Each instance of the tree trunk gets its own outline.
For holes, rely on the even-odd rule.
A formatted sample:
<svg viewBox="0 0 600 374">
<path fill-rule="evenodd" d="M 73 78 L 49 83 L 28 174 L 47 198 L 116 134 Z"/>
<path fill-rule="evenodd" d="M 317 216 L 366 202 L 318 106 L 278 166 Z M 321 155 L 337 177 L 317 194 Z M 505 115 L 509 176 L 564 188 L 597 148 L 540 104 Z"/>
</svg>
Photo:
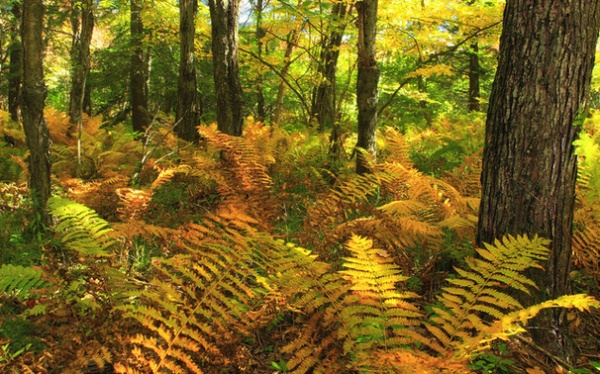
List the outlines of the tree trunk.
<svg viewBox="0 0 600 374">
<path fill-rule="evenodd" d="M 9 48 L 9 54 L 10 58 L 8 80 L 8 107 L 11 119 L 16 122 L 18 122 L 20 118 L 20 107 L 21 83 L 22 61 L 22 50 L 20 30 L 21 16 L 21 5 L 15 1 L 12 7 L 12 11 L 14 18 L 14 24 L 11 31 L 11 44 Z"/>
<path fill-rule="evenodd" d="M 93 0 L 84 0 L 78 5 L 74 5 L 74 7 L 80 6 L 82 9 L 72 9 L 71 21 L 72 31 L 71 62 L 72 66 L 71 77 L 71 85 L 69 115 L 70 123 L 76 125 L 80 126 L 82 117 L 87 78 L 90 70 L 90 47 L 94 25 Z"/>
<path fill-rule="evenodd" d="M 577 170 L 573 142 L 577 137 L 580 128 L 574 124 L 587 102 L 600 22 L 600 2 L 593 0 L 576 0 L 550 1 L 508 0 L 505 8 L 498 69 L 492 89 L 488 113 L 483 161 L 482 184 L 483 190 L 479 216 L 477 243 L 490 242 L 507 234 L 537 234 L 552 240 L 550 257 L 545 266 L 547 270 L 530 273 L 540 288 L 530 296 L 521 298 L 522 303 L 528 305 L 569 293 L 569 268 L 571 256 L 571 239 Z M 531 331 L 535 341 L 554 354 L 567 358 L 573 357 L 565 325 L 558 314 L 549 314 L 538 319 Z"/>
<path fill-rule="evenodd" d="M 243 116 L 242 109 L 243 103 L 238 64 L 238 21 L 240 0 L 209 0 L 211 22 L 214 74 L 217 102 L 217 118 L 218 128 L 221 132 L 231 135 L 242 136 Z"/>
<path fill-rule="evenodd" d="M 478 44 L 474 42 L 471 46 L 471 50 L 468 54 L 469 58 L 469 86 L 468 109 L 470 111 L 479 111 L 480 107 L 479 98 L 481 97 L 480 88 L 480 68 L 478 52 Z"/>
<path fill-rule="evenodd" d="M 289 71 L 291 64 L 291 57 L 294 50 L 297 44 L 299 36 L 299 28 L 296 28 L 289 33 L 287 37 L 287 41 L 286 50 L 284 54 L 284 62 L 283 66 L 281 70 L 281 76 L 282 78 L 279 84 L 277 94 L 275 106 L 273 113 L 272 121 L 272 126 L 276 126 L 280 124 L 282 119 L 283 111 L 284 96 L 286 87 L 286 83 L 284 79 L 287 75 Z"/>
<path fill-rule="evenodd" d="M 144 33 L 144 29 L 142 17 L 143 3 L 144 0 L 131 0 L 130 5 L 131 6 L 130 13 L 131 52 L 130 81 L 130 88 L 133 131 L 143 132 L 150 123 L 150 118 L 148 110 L 148 59 L 143 45 Z"/>
<path fill-rule="evenodd" d="M 44 9 L 42 0 L 23 0 L 23 13 L 21 30 L 23 47 L 23 72 L 22 105 L 23 124 L 27 145 L 30 152 L 29 161 L 30 187 L 35 207 L 40 215 L 42 221 L 46 226 L 50 226 L 50 219 L 47 210 L 47 202 L 51 194 L 50 181 L 50 169 L 51 165 L 49 151 L 49 136 L 45 120 L 43 115 L 45 98 L 47 94 L 43 73 L 43 60 L 44 46 L 42 37 Z"/>
<path fill-rule="evenodd" d="M 262 60 L 263 48 L 263 42 L 262 40 L 265 35 L 265 30 L 262 26 L 262 18 L 265 6 L 263 0 L 257 0 L 255 7 L 256 21 L 256 27 L 255 34 L 257 46 L 257 56 L 259 57 L 259 61 Z M 259 73 L 256 83 L 257 101 L 257 105 L 256 120 L 260 122 L 264 122 L 266 118 L 266 108 L 263 83 L 264 80 L 263 73 Z"/>
<path fill-rule="evenodd" d="M 179 137 L 190 142 L 197 142 L 199 139 L 199 135 L 196 129 L 201 115 L 197 91 L 197 82 L 195 64 L 194 39 L 195 39 L 195 17 L 197 10 L 197 0 L 179 0 L 180 18 L 180 63 L 179 68 L 178 91 L 177 120 L 176 132 Z"/>
<path fill-rule="evenodd" d="M 90 44 L 92 41 L 92 34 L 94 30 L 94 4 L 93 0 L 82 0 L 79 5 L 73 5 L 74 8 L 71 15 L 71 29 L 73 33 L 73 38 L 71 46 L 71 94 L 69 106 L 69 121 L 73 124 L 81 125 L 81 116 L 83 112 L 83 105 L 86 92 L 86 87 L 87 77 L 90 71 Z M 79 6 L 82 9 L 74 9 Z"/>
<path fill-rule="evenodd" d="M 330 15 L 331 19 L 332 30 L 328 36 L 324 35 L 321 44 L 321 51 L 318 72 L 320 76 L 320 84 L 314 89 L 310 117 L 310 123 L 317 122 L 319 126 L 319 131 L 323 132 L 334 124 L 336 115 L 336 101 L 335 96 L 337 64 L 345 28 L 344 19 L 349 12 L 352 6 L 342 2 L 334 4 Z"/>
<path fill-rule="evenodd" d="M 355 3 L 358 15 L 358 66 L 357 89 L 358 123 L 357 160 L 356 169 L 357 173 L 362 174 L 370 171 L 370 164 L 375 160 L 376 152 L 377 111 L 379 71 L 375 55 L 376 51 L 375 46 L 378 0 L 366 0 Z"/>
</svg>

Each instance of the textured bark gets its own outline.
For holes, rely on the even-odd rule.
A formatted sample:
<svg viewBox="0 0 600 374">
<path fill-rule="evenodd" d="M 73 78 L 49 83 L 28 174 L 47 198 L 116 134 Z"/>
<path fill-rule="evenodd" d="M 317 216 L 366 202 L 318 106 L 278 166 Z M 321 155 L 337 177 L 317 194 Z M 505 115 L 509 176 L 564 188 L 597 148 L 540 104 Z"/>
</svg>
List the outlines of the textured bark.
<svg viewBox="0 0 600 374">
<path fill-rule="evenodd" d="M 47 210 L 47 202 L 51 194 L 50 181 L 50 173 L 49 136 L 43 113 L 47 90 L 44 83 L 43 68 L 43 54 L 44 48 L 42 36 L 44 8 L 41 0 L 23 0 L 23 13 L 21 30 L 23 47 L 23 71 L 22 108 L 23 124 L 27 145 L 30 152 L 29 158 L 30 186 L 36 207 L 44 224 L 49 225 L 50 220 Z"/>
<path fill-rule="evenodd" d="M 213 63 L 214 69 L 214 78 L 217 101 L 217 117 L 218 129 L 224 133 L 236 136 L 242 136 L 243 116 L 242 111 L 243 107 L 242 90 L 239 77 L 238 56 L 238 24 L 240 0 L 209 0 L 211 22 Z"/>
<path fill-rule="evenodd" d="M 145 131 L 150 122 L 150 118 L 148 110 L 148 58 L 143 45 L 144 29 L 141 13 L 143 9 L 143 0 L 131 0 L 130 5 L 131 6 L 130 13 L 131 52 L 130 81 L 132 120 L 133 130 L 141 132 Z"/>
<path fill-rule="evenodd" d="M 321 49 L 320 60 L 318 70 L 321 80 L 319 84 L 314 90 L 312 98 L 312 102 L 310 118 L 310 123 L 317 122 L 319 126 L 319 131 L 322 132 L 329 128 L 334 124 L 336 116 L 336 99 L 335 95 L 337 64 L 346 24 L 343 22 L 346 16 L 350 11 L 352 6 L 342 2 L 338 2 L 333 5 L 331 13 L 332 25 L 329 35 L 324 35 L 321 44 Z"/>
<path fill-rule="evenodd" d="M 71 50 L 71 62 L 72 66 L 71 77 L 71 85 L 69 115 L 70 123 L 79 125 L 81 122 L 86 91 L 86 85 L 87 79 L 90 69 L 90 46 L 94 27 L 93 0 L 82 0 L 78 6 L 82 9 L 72 9 L 71 22 L 73 36 Z"/>
<path fill-rule="evenodd" d="M 480 88 L 480 74 L 481 68 L 479 63 L 478 48 L 478 44 L 474 42 L 471 46 L 471 50 L 468 54 L 469 60 L 469 85 L 468 108 L 469 111 L 479 111 L 480 107 L 479 98 L 481 97 Z"/>
<path fill-rule="evenodd" d="M 541 290 L 520 300 L 526 305 L 569 293 L 569 268 L 571 256 L 571 239 L 577 170 L 573 144 L 580 128 L 573 123 L 587 102 L 600 21 L 600 2 L 593 0 L 549 0 L 534 2 L 527 0 L 509 0 L 506 5 L 500 47 L 499 65 L 491 93 L 486 130 L 482 180 L 483 191 L 479 215 L 478 244 L 489 242 L 506 234 L 537 234 L 552 240 L 550 257 L 545 266 L 546 270 L 531 273 Z M 573 352 L 563 323 L 558 314 L 543 316 L 531 330 L 535 340 L 556 355 L 571 357 Z"/>
<path fill-rule="evenodd" d="M 21 16 L 21 5 L 16 2 L 13 4 L 12 11 L 14 18 L 14 24 L 11 30 L 11 44 L 9 48 L 9 57 L 10 55 L 8 82 L 8 108 L 12 120 L 16 122 L 20 120 L 20 106 L 21 84 L 22 60 L 22 50 L 20 30 Z"/>
<path fill-rule="evenodd" d="M 180 18 L 180 58 L 178 88 L 177 123 L 176 132 L 179 137 L 188 141 L 195 142 L 199 140 L 199 135 L 196 129 L 201 114 L 197 91 L 197 82 L 195 64 L 194 40 L 195 36 L 195 17 L 197 10 L 197 0 L 179 0 Z"/>
<path fill-rule="evenodd" d="M 358 123 L 358 134 L 357 147 L 367 152 L 357 151 L 356 173 L 362 174 L 370 171 L 369 164 L 370 158 L 375 161 L 376 147 L 377 113 L 379 70 L 376 59 L 376 50 L 375 46 L 378 0 L 357 1 L 355 6 L 358 14 L 358 66 L 357 89 Z"/>
</svg>

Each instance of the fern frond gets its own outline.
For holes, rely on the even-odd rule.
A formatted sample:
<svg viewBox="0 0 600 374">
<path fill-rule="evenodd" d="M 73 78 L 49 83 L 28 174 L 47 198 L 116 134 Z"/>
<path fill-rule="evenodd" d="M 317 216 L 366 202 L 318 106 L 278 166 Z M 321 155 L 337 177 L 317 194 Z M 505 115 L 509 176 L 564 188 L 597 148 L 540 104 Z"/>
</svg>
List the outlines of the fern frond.
<svg viewBox="0 0 600 374">
<path fill-rule="evenodd" d="M 575 309 L 581 312 L 590 312 L 591 308 L 600 309 L 600 301 L 586 294 L 577 294 L 575 295 L 566 295 L 534 305 L 522 310 L 514 311 L 505 315 L 497 320 L 479 335 L 479 345 L 484 346 L 492 341 L 497 339 L 506 340 L 511 336 L 526 330 L 522 327 L 530 320 L 537 316 L 542 310 L 552 308 L 558 308 Z"/>
<path fill-rule="evenodd" d="M 0 268 L 0 294 L 4 294 L 9 297 L 16 297 L 22 299 L 30 298 L 30 291 L 41 289 L 50 285 L 51 284 L 42 279 L 42 271 L 38 269 L 31 267 L 16 266 L 11 264 L 3 264 Z"/>
<path fill-rule="evenodd" d="M 60 235 L 62 242 L 70 249 L 82 254 L 96 256 L 110 256 L 109 248 L 114 244 L 114 239 L 109 235 L 112 230 L 108 223 L 97 215 L 96 212 L 86 206 L 60 197 L 51 197 L 48 202 L 48 206 L 51 214 L 58 222 L 55 228 L 55 232 Z"/>
<path fill-rule="evenodd" d="M 521 274 L 526 269 L 541 266 L 537 264 L 546 258 L 549 251 L 546 246 L 550 241 L 536 237 L 530 238 L 522 236 L 506 236 L 502 241 L 496 240 L 494 245 L 486 244 L 484 249 L 477 249 L 480 258 L 466 258 L 470 270 L 456 269 L 459 277 L 447 280 L 450 286 L 444 288 L 438 299 L 442 306 L 433 306 L 434 313 L 426 327 L 429 332 L 437 338 L 439 344 L 429 346 L 441 353 L 451 350 L 463 352 L 472 350 L 478 343 L 482 336 L 473 337 L 473 332 L 489 331 L 489 317 L 493 320 L 501 319 L 509 311 L 523 308 L 519 302 L 507 293 L 499 290 L 512 289 L 528 292 L 528 288 L 535 287 L 535 283 Z"/>
<path fill-rule="evenodd" d="M 131 342 L 136 348 L 133 352 L 141 363 L 152 372 L 162 372 L 168 370 L 175 372 L 201 373 L 202 362 L 212 365 L 226 365 L 232 356 L 228 351 L 230 347 L 264 320 L 255 316 L 264 314 L 265 308 L 258 296 L 266 294 L 264 277 L 259 274 L 260 264 L 255 263 L 256 254 L 250 240 L 254 232 L 250 226 L 251 219 L 214 215 L 201 225 L 189 225 L 178 240 L 180 244 L 187 252 L 168 258 L 156 258 L 151 265 L 157 277 L 150 282 L 150 288 L 137 296 L 140 300 L 135 304 L 123 307 L 128 317 L 136 319 L 145 331 L 132 338 Z"/>
<path fill-rule="evenodd" d="M 407 277 L 402 275 L 390 256 L 383 250 L 373 247 L 373 241 L 357 236 L 353 236 L 346 246 L 348 250 L 353 256 L 345 259 L 344 266 L 346 270 L 339 271 L 352 283 L 352 294 L 346 297 L 345 302 L 346 306 L 341 314 L 346 326 L 339 331 L 339 338 L 344 340 L 344 354 L 351 352 L 357 357 L 359 363 L 368 365 L 368 356 L 372 354 L 373 349 L 386 351 L 415 344 L 425 339 L 415 329 L 420 323 L 421 314 L 418 308 L 408 301 L 418 298 L 416 294 L 409 292 L 401 292 L 397 290 L 397 283 L 406 281 Z"/>
</svg>

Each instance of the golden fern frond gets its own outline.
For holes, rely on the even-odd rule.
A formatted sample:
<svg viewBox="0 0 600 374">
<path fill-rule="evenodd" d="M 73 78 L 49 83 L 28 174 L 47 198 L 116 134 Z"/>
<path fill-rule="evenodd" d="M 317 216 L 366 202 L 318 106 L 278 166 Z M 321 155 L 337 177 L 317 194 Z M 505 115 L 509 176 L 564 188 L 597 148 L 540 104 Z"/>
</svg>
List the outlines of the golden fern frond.
<svg viewBox="0 0 600 374">
<path fill-rule="evenodd" d="M 371 361 L 378 370 L 377 372 L 386 373 L 392 373 L 411 374 L 422 373 L 441 374 L 445 373 L 450 374 L 470 374 L 474 373 L 468 366 L 469 362 L 467 359 L 463 359 L 452 357 L 437 357 L 418 350 L 395 350 L 388 352 L 377 352 Z"/>
<path fill-rule="evenodd" d="M 120 200 L 121 205 L 117 210 L 121 221 L 140 220 L 143 216 L 148 207 L 148 205 L 152 198 L 152 191 L 130 188 L 119 188 L 115 191 Z"/>
<path fill-rule="evenodd" d="M 161 276 L 150 281 L 150 288 L 139 294 L 139 302 L 124 307 L 127 316 L 137 320 L 147 332 L 134 336 L 130 342 L 137 348 L 132 352 L 141 363 L 153 373 L 163 372 L 168 369 L 172 372 L 203 373 L 201 367 L 204 362 L 213 365 L 224 365 L 229 362 L 225 351 L 241 337 L 247 335 L 255 323 L 248 314 L 254 302 L 255 295 L 253 281 L 258 276 L 250 265 L 251 259 L 249 255 L 238 250 L 234 251 L 225 246 L 211 245 L 189 254 L 182 254 L 167 258 L 154 259 L 152 267 Z"/>
<path fill-rule="evenodd" d="M 550 300 L 534 305 L 522 310 L 514 311 L 503 316 L 497 320 L 485 330 L 480 333 L 478 339 L 478 345 L 485 347 L 491 342 L 496 339 L 507 340 L 511 336 L 526 331 L 523 327 L 530 320 L 537 316 L 542 310 L 552 308 L 558 308 L 575 309 L 581 312 L 590 312 L 590 308 L 600 309 L 600 301 L 586 294 L 578 294 L 574 295 L 564 295 L 556 299 Z M 472 349 L 468 351 L 472 353 Z"/>
<path fill-rule="evenodd" d="M 591 209 L 580 209 L 576 212 L 575 219 L 575 225 L 576 229 L 574 230 L 572 243 L 573 259 L 575 266 L 585 269 L 589 275 L 593 278 L 596 284 L 600 286 L 600 264 L 597 259 L 600 258 L 600 213 L 598 208 L 591 207 Z"/>
<path fill-rule="evenodd" d="M 382 138 L 384 142 L 381 153 L 383 152 L 382 159 L 388 162 L 394 162 L 400 164 L 409 169 L 414 167 L 412 160 L 409 158 L 410 146 L 402 133 L 393 127 L 387 126 L 382 132 Z"/>
<path fill-rule="evenodd" d="M 512 237 L 511 235 L 504 237 L 502 241 L 496 240 L 494 245 L 486 244 L 484 249 L 476 249 L 480 258 L 469 258 L 465 259 L 470 270 L 456 269 L 459 276 L 448 280 L 449 286 L 444 288 L 437 301 L 443 306 L 433 306 L 434 314 L 426 326 L 427 330 L 437 339 L 439 344 L 432 344 L 430 347 L 441 353 L 449 351 L 465 351 L 478 344 L 480 336 L 474 338 L 473 331 L 487 331 L 490 324 L 484 316 L 497 320 L 503 318 L 507 311 L 523 308 L 516 299 L 500 289 L 513 289 L 528 293 L 528 288 L 535 287 L 535 283 L 521 274 L 525 269 L 533 267 L 541 268 L 538 262 L 546 258 L 549 250 L 545 246 L 550 242 L 536 236 L 530 239 L 523 236 Z"/>
<path fill-rule="evenodd" d="M 286 310 L 295 314 L 299 323 L 302 322 L 302 329 L 292 328 L 286 333 L 293 338 L 281 351 L 291 355 L 287 365 L 288 369 L 299 374 L 308 372 L 323 373 L 334 373 L 344 366 L 337 362 L 343 355 L 339 342 L 337 330 L 341 322 L 342 298 L 347 293 L 349 285 L 339 274 L 331 272 L 331 265 L 316 260 L 316 256 L 306 249 L 267 236 L 259 238 L 260 249 L 255 252 L 254 261 L 261 267 L 271 269 L 268 274 L 270 293 L 287 300 Z"/>
<path fill-rule="evenodd" d="M 442 179 L 452 186 L 464 196 L 479 198 L 481 193 L 481 184 L 480 179 L 482 167 L 482 149 L 472 155 L 466 157 L 462 163 L 449 172 L 445 173 Z"/>
<path fill-rule="evenodd" d="M 345 259 L 344 270 L 340 271 L 352 284 L 351 288 L 352 293 L 345 297 L 344 301 L 345 307 L 342 312 L 343 327 L 338 330 L 339 338 L 344 340 L 344 354 L 352 352 L 360 365 L 369 366 L 369 357 L 376 350 L 387 351 L 416 344 L 425 340 L 415 329 L 420 323 L 422 315 L 417 307 L 412 304 L 409 300 L 419 298 L 415 293 L 397 290 L 397 284 L 406 281 L 409 277 L 403 276 L 391 257 L 386 251 L 373 247 L 373 241 L 356 235 L 346 245 L 347 250 L 354 256 Z"/>
<path fill-rule="evenodd" d="M 48 202 L 49 210 L 51 214 L 58 222 L 54 229 L 56 233 L 60 235 L 62 242 L 70 249 L 82 254 L 96 256 L 110 256 L 109 248 L 114 244 L 114 240 L 110 234 L 112 229 L 106 221 L 99 217 L 95 211 L 81 204 L 59 197 L 51 197 Z"/>
</svg>

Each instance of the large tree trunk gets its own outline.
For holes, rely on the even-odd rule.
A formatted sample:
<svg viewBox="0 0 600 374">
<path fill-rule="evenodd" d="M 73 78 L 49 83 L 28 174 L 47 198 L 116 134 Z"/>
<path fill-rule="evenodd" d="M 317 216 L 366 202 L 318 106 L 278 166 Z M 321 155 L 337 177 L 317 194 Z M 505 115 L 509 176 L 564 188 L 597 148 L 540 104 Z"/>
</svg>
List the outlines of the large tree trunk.
<svg viewBox="0 0 600 374">
<path fill-rule="evenodd" d="M 8 107 L 11 119 L 16 122 L 18 122 L 20 118 L 20 106 L 21 84 L 22 60 L 22 50 L 20 30 L 21 16 L 21 5 L 15 1 L 12 7 L 12 11 L 14 18 L 14 24 L 11 31 L 11 44 L 9 48 L 9 57 L 10 55 L 8 82 Z"/>
<path fill-rule="evenodd" d="M 73 7 L 71 18 L 72 31 L 71 62 L 72 66 L 71 77 L 71 87 L 69 113 L 70 123 L 76 125 L 80 126 L 82 117 L 87 78 L 90 70 L 90 47 L 94 25 L 94 17 L 93 10 L 94 4 L 93 0 L 83 0 L 80 4 Z M 76 9 L 79 5 L 81 9 Z"/>
<path fill-rule="evenodd" d="M 131 51 L 130 82 L 130 88 L 133 131 L 143 132 L 150 123 L 150 118 L 148 110 L 148 59 L 143 45 L 144 33 L 144 27 L 141 13 L 143 9 L 143 0 L 131 0 L 130 5 L 131 6 L 130 13 Z"/>
<path fill-rule="evenodd" d="M 214 78 L 217 101 L 217 117 L 218 129 L 224 133 L 236 136 L 242 136 L 243 117 L 242 110 L 243 103 L 238 64 L 238 21 L 240 0 L 209 0 L 212 36 L 212 47 L 214 71 Z"/>
<path fill-rule="evenodd" d="M 50 169 L 51 165 L 49 151 L 49 136 L 45 120 L 43 115 L 45 98 L 47 94 L 43 73 L 43 60 L 44 46 L 42 36 L 44 8 L 41 0 L 23 0 L 23 24 L 22 22 L 23 63 L 22 109 L 23 125 L 26 137 L 26 142 L 30 153 L 29 157 L 30 187 L 36 208 L 41 217 L 43 223 L 48 226 L 50 221 L 46 205 L 51 193 L 50 182 Z"/>
<path fill-rule="evenodd" d="M 600 2 L 593 0 L 573 0 L 551 1 L 509 0 L 506 5 L 500 47 L 499 65 L 492 90 L 487 118 L 482 180 L 483 191 L 479 216 L 478 243 L 489 242 L 506 234 L 537 234 L 552 240 L 550 257 L 545 265 L 546 270 L 530 274 L 541 289 L 521 300 L 526 306 L 569 293 L 569 268 L 571 257 L 571 239 L 577 170 L 573 143 L 580 129 L 574 123 L 587 102 L 600 21 Z M 535 340 L 553 353 L 565 357 L 572 356 L 564 324 L 557 314 L 541 318 L 531 330 Z"/>
<path fill-rule="evenodd" d="M 376 52 L 375 46 L 378 0 L 365 0 L 356 2 L 356 7 L 358 15 L 358 66 L 357 89 L 358 123 L 357 159 L 356 168 L 357 173 L 362 174 L 370 171 L 370 163 L 375 160 L 376 148 L 377 113 L 379 70 L 375 56 Z"/>
<path fill-rule="evenodd" d="M 478 47 L 478 43 L 473 43 L 471 46 L 471 50 L 468 54 L 469 60 L 469 74 L 468 72 L 469 80 L 468 111 L 479 111 L 480 107 L 479 98 L 481 97 L 480 88 L 480 72 L 481 70 L 479 62 Z"/>
<path fill-rule="evenodd" d="M 199 137 L 196 127 L 198 125 L 200 114 L 200 108 L 197 91 L 197 82 L 195 64 L 194 42 L 195 34 L 195 15 L 197 11 L 197 0 L 179 0 L 180 18 L 180 58 L 178 88 L 177 123 L 176 132 L 180 138 L 193 142 L 198 141 Z"/>
<path fill-rule="evenodd" d="M 318 72 L 320 76 L 320 84 L 314 89 L 310 117 L 310 122 L 317 122 L 319 127 L 319 131 L 323 132 L 334 124 L 336 115 L 336 102 L 335 97 L 337 64 L 340 52 L 340 48 L 342 41 L 346 24 L 344 20 L 346 16 L 350 11 L 352 6 L 342 2 L 338 2 L 333 5 L 331 13 L 331 31 L 329 35 L 324 35 L 321 44 L 321 51 Z"/>
</svg>

